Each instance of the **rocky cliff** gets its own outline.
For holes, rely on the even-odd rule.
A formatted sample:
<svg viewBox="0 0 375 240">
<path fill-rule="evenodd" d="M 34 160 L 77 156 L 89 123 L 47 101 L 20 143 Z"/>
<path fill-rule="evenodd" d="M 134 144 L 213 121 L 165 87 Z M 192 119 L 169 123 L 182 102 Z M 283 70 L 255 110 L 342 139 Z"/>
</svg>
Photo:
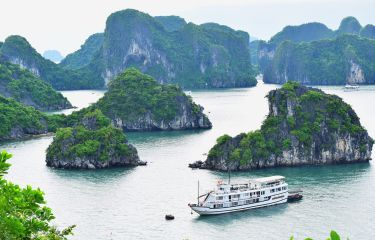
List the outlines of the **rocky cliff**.
<svg viewBox="0 0 375 240">
<path fill-rule="evenodd" d="M 363 46 L 357 44 L 357 39 L 361 37 L 366 38 L 373 38 L 372 29 L 372 25 L 368 25 L 362 28 L 358 20 L 353 17 L 347 17 L 342 20 L 339 29 L 334 31 L 319 23 L 310 23 L 297 26 L 288 26 L 271 38 L 269 42 L 260 41 L 257 51 L 257 60 L 260 70 L 265 76 L 265 82 L 282 84 L 289 80 L 297 81 L 305 84 L 340 85 L 348 83 L 367 84 L 373 84 L 373 66 L 369 66 L 373 60 L 373 56 L 367 52 L 372 51 L 372 45 L 368 50 L 369 44 L 365 40 Z M 339 59 L 339 55 L 343 55 L 345 59 Z M 363 69 L 367 69 L 367 73 L 363 73 Z M 353 36 L 347 37 L 348 34 Z"/>
<path fill-rule="evenodd" d="M 158 83 L 151 77 L 142 73 L 132 67 L 111 81 L 107 91 L 103 98 L 98 101 L 94 106 L 100 109 L 105 115 L 111 119 L 114 125 L 128 131 L 172 130 L 193 129 L 204 129 L 211 128 L 212 124 L 203 112 L 203 107 L 194 103 L 191 98 L 184 93 L 177 85 L 162 85 Z"/>
<path fill-rule="evenodd" d="M 0 48 L 0 59 L 7 62 L 18 65 L 22 68 L 26 69 L 33 73 L 34 75 L 47 82 L 56 89 L 61 90 L 83 89 L 98 88 L 103 87 L 104 83 L 103 80 L 98 77 L 93 73 L 84 69 L 79 71 L 64 69 L 55 63 L 42 57 L 29 43 L 26 39 L 20 36 L 9 36 Z"/>
<path fill-rule="evenodd" d="M 375 60 L 375 41 L 367 38 L 361 38 L 355 35 L 343 35 L 331 40 L 325 40 L 303 43 L 283 42 L 274 53 L 271 61 L 267 63 L 267 67 L 263 68 L 264 82 L 282 84 L 290 80 L 297 81 L 304 84 L 315 85 L 343 85 L 347 83 L 356 84 L 375 84 L 375 66 L 373 63 Z"/>
<path fill-rule="evenodd" d="M 210 150 L 206 161 L 197 167 L 219 170 L 248 170 L 260 168 L 289 166 L 331 164 L 365 162 L 371 160 L 372 147 L 374 142 L 367 132 L 361 125 L 359 119 L 353 109 L 338 96 L 326 94 L 320 90 L 302 86 L 297 83 L 288 82 L 281 89 L 270 91 L 267 97 L 269 102 L 269 113 L 262 125 L 260 130 L 241 134 L 233 138 L 227 135 L 218 138 L 216 145 Z"/>
<path fill-rule="evenodd" d="M 33 74 L 26 69 L 22 69 L 17 65 L 6 62 L 0 60 L 0 95 L 7 97 L 11 97 L 20 102 L 26 105 L 35 107 L 37 109 L 42 111 L 46 111 L 59 110 L 63 109 L 72 108 L 72 106 L 68 100 L 60 93 L 56 92 L 49 84 L 38 78 Z"/>
<path fill-rule="evenodd" d="M 71 127 L 58 129 L 52 143 L 47 149 L 46 164 L 50 167 L 69 169 L 95 169 L 113 167 L 122 167 L 144 165 L 145 163 L 140 161 L 136 149 L 128 143 L 122 130 L 114 127 L 110 124 L 110 120 L 107 118 L 97 109 L 89 108 L 78 122 Z"/>
<path fill-rule="evenodd" d="M 216 24 L 210 24 L 196 25 L 192 23 L 186 24 L 183 19 L 172 16 L 155 18 L 147 14 L 134 10 L 129 9 L 111 14 L 107 19 L 103 43 L 90 63 L 83 68 L 87 71 L 101 77 L 107 83 L 129 67 L 136 67 L 144 73 L 151 75 L 160 83 L 173 83 L 185 88 L 217 88 L 254 86 L 256 82 L 251 66 L 249 50 L 249 37 L 247 33 Z"/>
</svg>

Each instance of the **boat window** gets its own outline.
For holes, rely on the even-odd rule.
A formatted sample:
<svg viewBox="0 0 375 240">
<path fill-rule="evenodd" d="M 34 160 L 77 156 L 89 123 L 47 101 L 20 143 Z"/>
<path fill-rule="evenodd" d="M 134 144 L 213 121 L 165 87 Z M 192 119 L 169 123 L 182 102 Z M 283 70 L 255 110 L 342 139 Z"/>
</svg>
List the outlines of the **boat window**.
<svg viewBox="0 0 375 240">
<path fill-rule="evenodd" d="M 238 202 L 232 202 L 232 206 L 237 206 L 238 204 Z"/>
<path fill-rule="evenodd" d="M 246 204 L 250 204 L 251 202 L 251 200 L 246 200 Z"/>
<path fill-rule="evenodd" d="M 219 196 L 215 198 L 217 199 L 215 200 L 223 200 L 223 196 Z"/>
<path fill-rule="evenodd" d="M 222 208 L 223 206 L 223 204 L 217 204 L 216 207 L 218 208 Z"/>
</svg>

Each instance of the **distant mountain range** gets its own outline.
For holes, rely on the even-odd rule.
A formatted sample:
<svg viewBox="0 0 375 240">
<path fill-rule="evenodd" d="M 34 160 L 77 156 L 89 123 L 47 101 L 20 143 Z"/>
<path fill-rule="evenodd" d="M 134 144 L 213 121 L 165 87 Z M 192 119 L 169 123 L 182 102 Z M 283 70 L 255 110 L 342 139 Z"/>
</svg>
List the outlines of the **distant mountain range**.
<svg viewBox="0 0 375 240">
<path fill-rule="evenodd" d="M 362 26 L 355 17 L 347 17 L 342 20 L 339 29 L 335 30 L 330 29 L 321 23 L 309 23 L 297 26 L 287 26 L 283 30 L 272 37 L 269 42 L 261 41 L 253 42 L 253 50 L 257 51 L 256 60 L 259 65 L 260 70 L 264 75 L 264 81 L 268 83 L 277 83 L 281 84 L 291 80 L 310 85 L 340 85 L 348 83 L 353 84 L 375 84 L 375 39 L 375 27 L 371 25 Z"/>
<path fill-rule="evenodd" d="M 186 23 L 184 19 L 176 16 L 154 17 L 138 11 L 129 9 L 111 14 L 107 20 L 105 32 L 93 35 L 82 45 L 81 49 L 69 55 L 62 61 L 61 66 L 67 69 L 84 69 L 102 78 L 106 83 L 125 69 L 129 67 L 135 67 L 154 77 L 161 83 L 175 83 L 185 88 L 242 87 L 254 86 L 256 82 L 251 66 L 249 48 L 249 36 L 246 32 L 234 30 L 228 27 L 212 23 L 197 25 L 190 23 Z"/>
<path fill-rule="evenodd" d="M 327 85 L 353 83 L 364 84 L 375 84 L 375 68 L 372 63 L 375 62 L 375 57 L 372 53 L 375 35 L 375 26 L 371 25 L 362 26 L 353 16 L 343 19 L 338 30 L 333 30 L 321 23 L 314 22 L 295 26 L 288 26 L 271 38 L 268 42 L 251 39 L 248 33 L 234 30 L 226 26 L 210 23 L 198 25 L 186 22 L 183 18 L 176 16 L 160 16 L 154 17 L 136 10 L 128 9 L 111 14 L 107 19 L 105 31 L 91 35 L 76 52 L 70 54 L 58 64 L 44 58 L 21 36 L 10 36 L 0 46 L 0 59 L 20 66 L 29 70 L 39 78 L 51 84 L 53 88 L 60 90 L 103 88 L 112 79 L 129 67 L 134 67 L 152 76 L 160 83 L 168 83 L 177 84 L 184 88 L 213 88 L 248 87 L 256 85 L 255 71 L 251 63 L 257 65 L 266 83 L 284 83 L 290 79 L 305 84 L 322 84 Z"/>
</svg>

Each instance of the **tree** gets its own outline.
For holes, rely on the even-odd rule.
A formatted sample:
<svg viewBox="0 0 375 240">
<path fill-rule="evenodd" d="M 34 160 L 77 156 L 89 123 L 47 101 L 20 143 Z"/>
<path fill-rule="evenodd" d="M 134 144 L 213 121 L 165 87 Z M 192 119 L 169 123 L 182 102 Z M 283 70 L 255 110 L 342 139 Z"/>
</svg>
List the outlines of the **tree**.
<svg viewBox="0 0 375 240">
<path fill-rule="evenodd" d="M 72 235 L 72 231 L 75 226 L 74 225 L 62 230 L 59 230 L 50 223 L 55 218 L 51 209 L 45 206 L 44 193 L 39 189 L 34 189 L 30 186 L 24 188 L 3 179 L 4 176 L 10 167 L 10 164 L 6 162 L 13 156 L 5 151 L 0 153 L 0 239 L 7 239 L 11 240 L 16 239 L 24 239 L 45 240 L 49 239 L 56 240 L 66 240 L 68 235 Z"/>
</svg>

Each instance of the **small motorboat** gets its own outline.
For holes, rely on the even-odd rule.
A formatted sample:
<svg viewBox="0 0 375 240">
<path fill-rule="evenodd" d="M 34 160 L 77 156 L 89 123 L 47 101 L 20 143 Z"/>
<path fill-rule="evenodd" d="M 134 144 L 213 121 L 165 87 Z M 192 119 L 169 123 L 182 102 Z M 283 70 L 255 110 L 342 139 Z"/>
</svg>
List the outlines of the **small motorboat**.
<svg viewBox="0 0 375 240">
<path fill-rule="evenodd" d="M 165 219 L 168 220 L 174 220 L 175 217 L 171 214 L 167 214 L 166 216 L 165 214 Z"/>
<path fill-rule="evenodd" d="M 300 190 L 296 190 L 298 191 L 290 191 L 288 195 L 288 202 L 292 202 L 300 200 L 303 198 L 302 191 Z"/>
</svg>

